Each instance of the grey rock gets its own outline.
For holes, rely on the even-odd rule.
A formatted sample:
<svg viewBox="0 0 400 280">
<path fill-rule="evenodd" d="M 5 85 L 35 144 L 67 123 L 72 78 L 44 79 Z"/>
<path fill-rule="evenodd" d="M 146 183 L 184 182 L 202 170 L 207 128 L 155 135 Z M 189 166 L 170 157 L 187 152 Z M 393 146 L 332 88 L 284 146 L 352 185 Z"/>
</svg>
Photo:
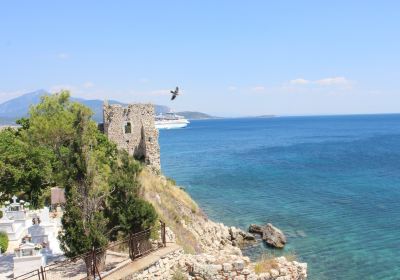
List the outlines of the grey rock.
<svg viewBox="0 0 400 280">
<path fill-rule="evenodd" d="M 223 270 L 226 272 L 228 272 L 232 270 L 232 265 L 229 263 L 224 263 L 223 266 Z"/>
<path fill-rule="evenodd" d="M 270 275 L 273 277 L 278 277 L 279 275 L 279 271 L 275 269 L 271 269 L 270 271 Z"/>
<path fill-rule="evenodd" d="M 244 240 L 249 241 L 253 241 L 255 240 L 255 236 L 252 234 L 242 231 L 241 234 L 242 235 Z"/>
<path fill-rule="evenodd" d="M 283 248 L 287 241 L 285 236 L 281 230 L 273 226 L 272 224 L 268 223 L 267 225 L 263 227 L 263 231 L 262 238 L 268 245 L 278 248 Z"/>
<path fill-rule="evenodd" d="M 248 231 L 251 233 L 259 234 L 262 235 L 263 231 L 263 227 L 255 224 L 251 224 L 249 227 Z"/>
<path fill-rule="evenodd" d="M 233 268 L 237 270 L 243 270 L 244 268 L 244 262 L 242 260 L 238 260 L 233 263 Z"/>
</svg>

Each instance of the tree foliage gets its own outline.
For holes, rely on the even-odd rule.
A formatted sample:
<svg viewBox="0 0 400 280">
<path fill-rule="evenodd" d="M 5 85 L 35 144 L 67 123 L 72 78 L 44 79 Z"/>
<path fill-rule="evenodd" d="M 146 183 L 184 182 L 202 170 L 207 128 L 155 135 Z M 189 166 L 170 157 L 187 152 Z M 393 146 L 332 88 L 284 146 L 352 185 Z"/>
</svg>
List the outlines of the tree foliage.
<svg viewBox="0 0 400 280">
<path fill-rule="evenodd" d="M 156 211 L 152 205 L 138 196 L 139 188 L 136 176 L 141 167 L 140 164 L 131 157 L 125 152 L 120 152 L 119 156 L 119 160 L 114 168 L 114 171 L 108 182 L 113 192 L 108 196 L 108 202 L 110 226 L 113 229 L 112 234 L 113 239 L 120 233 L 127 235 L 141 231 L 154 225 L 157 218 Z"/>
<path fill-rule="evenodd" d="M 77 187 L 71 187 L 67 193 L 67 201 L 64 214 L 62 218 L 63 230 L 62 234 L 59 236 L 61 241 L 61 247 L 62 249 L 68 257 L 72 257 L 83 254 L 89 251 L 93 248 L 99 248 L 104 246 L 109 242 L 106 234 L 107 230 L 107 220 L 105 219 L 102 211 L 91 213 L 87 213 L 90 217 L 86 218 L 82 217 L 83 213 L 83 209 L 80 207 L 82 197 L 78 192 Z"/>
<path fill-rule="evenodd" d="M 99 131 L 96 123 L 91 120 L 92 113 L 90 109 L 81 104 L 69 101 L 69 92 L 63 91 L 57 94 L 43 97 L 39 104 L 30 108 L 29 117 L 17 121 L 22 126 L 17 130 L 7 130 L 0 132 L 0 199 L 9 199 L 15 192 L 21 196 L 27 196 L 26 200 L 30 200 L 35 207 L 40 207 L 50 186 L 64 186 L 66 197 L 66 203 L 62 219 L 63 230 L 59 236 L 62 248 L 67 256 L 72 257 L 106 245 L 109 241 L 115 239 L 119 234 L 128 235 L 154 225 L 157 215 L 152 205 L 139 197 L 139 187 L 136 177 L 141 168 L 140 164 L 125 152 L 120 151 Z"/>
<path fill-rule="evenodd" d="M 0 250 L 2 253 L 7 251 L 9 241 L 8 236 L 5 232 L 0 232 Z"/>
<path fill-rule="evenodd" d="M 65 188 L 66 202 L 62 219 L 63 229 L 59 236 L 62 249 L 68 257 L 80 255 L 89 251 L 93 248 L 101 248 L 121 234 L 128 235 L 153 226 L 158 217 L 152 205 L 139 197 L 139 186 L 136 177 L 141 168 L 140 163 L 126 153 L 117 150 L 116 145 L 110 142 L 106 136 L 99 131 L 96 123 L 91 119 L 92 113 L 90 109 L 81 104 L 69 101 L 69 92 L 63 91 L 57 94 L 43 97 L 39 104 L 30 108 L 29 117 L 18 120 L 21 127 L 17 130 L 8 129 L 0 132 L 0 199 L 6 200 L 15 194 L 32 202 L 33 207 L 41 207 L 51 185 Z"/>
<path fill-rule="evenodd" d="M 52 151 L 42 146 L 32 145 L 29 141 L 25 141 L 19 136 L 17 132 L 11 129 L 7 129 L 0 132 L 0 201 L 8 200 L 15 194 L 25 194 L 27 200 L 29 199 L 34 207 L 42 206 L 40 202 L 40 198 L 43 192 L 43 189 L 51 185 L 52 181 L 52 164 L 54 157 Z"/>
<path fill-rule="evenodd" d="M 127 202 L 126 206 L 119 214 L 118 220 L 121 227 L 121 232 L 126 235 L 142 231 L 153 226 L 157 218 L 156 212 L 153 206 L 148 202 L 140 198 L 129 195 L 126 201 Z"/>
<path fill-rule="evenodd" d="M 61 245 L 67 256 L 74 256 L 90 250 L 94 247 L 100 247 L 106 245 L 108 241 L 107 220 L 104 216 L 105 200 L 109 193 L 109 188 L 107 182 L 116 153 L 116 146 L 107 141 L 97 128 L 97 124 L 91 120 L 92 113 L 90 109 L 80 104 L 70 102 L 68 92 L 62 92 L 58 94 L 44 97 L 41 103 L 30 109 L 29 128 L 25 130 L 22 136 L 26 135 L 35 144 L 52 150 L 56 159 L 53 164 L 54 178 L 58 185 L 64 186 L 67 200 L 62 220 L 64 230 L 60 236 Z"/>
</svg>

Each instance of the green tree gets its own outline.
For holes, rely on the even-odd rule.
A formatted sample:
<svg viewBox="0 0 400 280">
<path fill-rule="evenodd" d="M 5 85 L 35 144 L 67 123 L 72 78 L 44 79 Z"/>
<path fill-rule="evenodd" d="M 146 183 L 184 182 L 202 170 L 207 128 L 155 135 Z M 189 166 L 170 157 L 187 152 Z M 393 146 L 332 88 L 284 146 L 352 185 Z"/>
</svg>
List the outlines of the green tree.
<svg viewBox="0 0 400 280">
<path fill-rule="evenodd" d="M 7 251 L 9 241 L 8 236 L 5 232 L 0 232 L 0 250 L 2 253 Z"/>
<path fill-rule="evenodd" d="M 104 246 L 108 243 L 107 236 L 102 233 L 106 232 L 106 224 L 107 220 L 103 217 L 103 212 L 91 213 L 91 218 L 85 219 L 82 218 L 81 200 L 81 196 L 78 192 L 76 187 L 71 187 L 67 193 L 67 200 L 68 202 L 65 207 L 65 213 L 62 218 L 63 230 L 61 237 L 62 242 L 61 246 L 67 257 L 72 257 L 89 252 L 93 248 L 100 248 Z"/>
<path fill-rule="evenodd" d="M 90 109 L 78 103 L 70 102 L 68 92 L 61 93 L 44 97 L 39 105 L 31 107 L 28 128 L 21 132 L 22 137 L 36 145 L 45 147 L 52 150 L 56 159 L 53 165 L 53 176 L 57 184 L 65 187 L 66 199 L 65 209 L 62 220 L 63 230 L 59 237 L 62 248 L 67 256 L 72 257 L 89 251 L 93 248 L 99 248 L 108 244 L 108 220 L 104 217 L 105 201 L 109 191 L 108 183 L 108 177 L 111 171 L 111 167 L 116 155 L 116 149 L 99 131 L 95 122 L 91 120 L 92 113 Z M 91 267 L 86 267 L 89 275 Z"/>
<path fill-rule="evenodd" d="M 151 227 L 154 226 L 157 219 L 157 214 L 153 206 L 148 202 L 140 198 L 129 195 L 126 201 L 126 206 L 123 210 L 119 212 L 119 221 L 121 228 L 121 232 L 125 234 L 131 234 L 142 231 Z"/>
<path fill-rule="evenodd" d="M 41 206 L 41 196 L 44 190 L 52 184 L 52 164 L 54 157 L 52 151 L 44 147 L 33 145 L 25 141 L 19 136 L 15 130 L 7 129 L 0 132 L 0 201 L 8 200 L 15 194 L 19 194 L 31 202 L 32 206 L 36 208 Z"/>
<path fill-rule="evenodd" d="M 126 236 L 143 230 L 151 227 L 155 224 L 157 217 L 154 207 L 149 203 L 140 198 L 138 194 L 139 190 L 139 185 L 137 181 L 137 174 L 141 169 L 141 165 L 124 151 L 119 152 L 119 159 L 114 167 L 114 171 L 110 177 L 109 182 L 110 187 L 112 190 L 109 195 L 107 204 L 110 224 L 109 226 L 112 230 L 112 238 L 116 238 L 119 232 Z"/>
</svg>

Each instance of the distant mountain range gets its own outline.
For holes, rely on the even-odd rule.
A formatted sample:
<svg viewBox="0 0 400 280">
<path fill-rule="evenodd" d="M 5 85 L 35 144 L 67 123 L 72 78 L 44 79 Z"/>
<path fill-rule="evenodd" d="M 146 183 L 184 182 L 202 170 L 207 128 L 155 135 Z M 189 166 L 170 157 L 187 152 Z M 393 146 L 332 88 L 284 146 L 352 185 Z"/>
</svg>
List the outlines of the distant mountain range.
<svg viewBox="0 0 400 280">
<path fill-rule="evenodd" d="M 13 124 L 18 119 L 22 117 L 27 116 L 30 106 L 39 103 L 41 96 L 48 95 L 50 94 L 44 90 L 40 90 L 31 92 L 7 101 L 1 104 L 0 105 L 0 124 Z M 89 100 L 81 98 L 73 97 L 72 96 L 72 100 L 83 104 L 91 108 L 94 113 L 93 119 L 97 122 L 102 122 L 103 120 L 102 109 L 103 111 L 103 100 L 93 99 L 95 100 Z M 189 119 L 206 119 L 215 118 L 215 117 L 199 112 L 183 111 L 185 112 L 177 112 L 177 114 L 181 115 Z M 161 105 L 155 105 L 155 110 L 157 114 L 168 112 L 171 110 L 169 107 Z M 107 101 L 111 104 L 116 104 L 127 105 L 127 104 L 114 100 Z"/>
<path fill-rule="evenodd" d="M 175 113 L 182 116 L 183 116 L 187 119 L 192 120 L 209 119 L 216 119 L 221 117 L 219 117 L 211 116 L 207 114 L 201 112 L 187 111 L 183 111 Z"/>
</svg>

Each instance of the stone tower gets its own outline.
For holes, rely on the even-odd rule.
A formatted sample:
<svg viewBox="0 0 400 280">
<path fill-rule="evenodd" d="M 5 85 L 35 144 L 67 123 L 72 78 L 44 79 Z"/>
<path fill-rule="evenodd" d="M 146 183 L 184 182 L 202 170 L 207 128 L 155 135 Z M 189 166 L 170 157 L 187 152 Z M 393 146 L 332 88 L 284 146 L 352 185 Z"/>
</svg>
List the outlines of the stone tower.
<svg viewBox="0 0 400 280">
<path fill-rule="evenodd" d="M 117 144 L 118 149 L 125 149 L 129 154 L 142 161 L 151 168 L 155 172 L 160 172 L 160 150 L 158 140 L 158 131 L 155 125 L 154 114 L 154 106 L 151 104 L 131 104 L 126 107 L 119 105 L 109 105 L 108 102 L 104 102 L 103 109 L 103 125 L 104 132 L 110 140 Z"/>
</svg>

